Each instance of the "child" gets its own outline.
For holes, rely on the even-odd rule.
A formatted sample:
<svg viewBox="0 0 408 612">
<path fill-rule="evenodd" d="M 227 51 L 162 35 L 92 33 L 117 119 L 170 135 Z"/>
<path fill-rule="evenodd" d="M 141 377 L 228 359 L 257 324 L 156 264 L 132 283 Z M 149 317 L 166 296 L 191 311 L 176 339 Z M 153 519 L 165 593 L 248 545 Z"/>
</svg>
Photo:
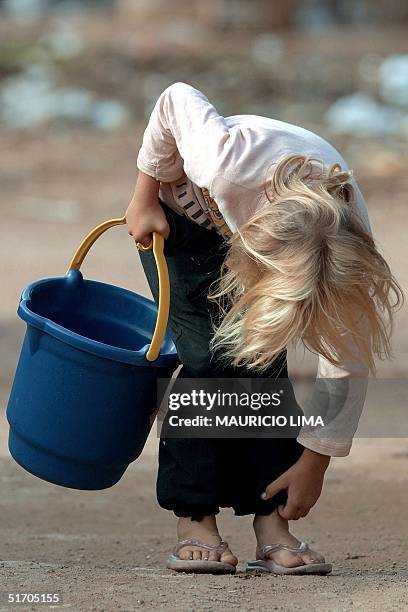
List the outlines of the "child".
<svg viewBox="0 0 408 612">
<path fill-rule="evenodd" d="M 355 376 L 366 382 L 343 405 L 347 420 L 357 420 L 363 404 L 368 372 L 374 372 L 374 356 L 388 356 L 393 309 L 402 302 L 402 292 L 373 241 L 364 199 L 344 159 L 326 140 L 303 128 L 264 117 L 244 115 L 223 118 L 200 91 L 184 83 L 174 83 L 160 95 L 149 120 L 138 157 L 139 174 L 134 194 L 126 214 L 129 233 L 146 247 L 154 230 L 165 237 L 172 292 L 169 327 L 182 367 L 180 377 L 287 377 L 286 346 L 299 340 L 319 355 L 318 379 L 348 380 Z M 180 571 L 233 573 L 238 560 L 218 533 L 215 517 L 221 507 L 233 507 L 237 515 L 254 514 L 254 527 L 257 543 L 256 559 L 247 568 L 283 573 L 329 573 L 332 566 L 318 553 L 296 539 L 288 530 L 288 521 L 305 517 L 320 496 L 324 475 L 331 457 L 348 455 L 353 435 L 340 435 L 331 428 L 301 429 L 298 438 L 244 439 L 164 439 L 160 441 L 157 491 L 159 504 L 178 516 L 178 544 L 168 561 L 168 567 Z M 140 254 L 153 295 L 157 298 L 157 280 L 151 253 Z M 210 301 L 207 294 L 215 280 L 218 284 Z"/>
</svg>

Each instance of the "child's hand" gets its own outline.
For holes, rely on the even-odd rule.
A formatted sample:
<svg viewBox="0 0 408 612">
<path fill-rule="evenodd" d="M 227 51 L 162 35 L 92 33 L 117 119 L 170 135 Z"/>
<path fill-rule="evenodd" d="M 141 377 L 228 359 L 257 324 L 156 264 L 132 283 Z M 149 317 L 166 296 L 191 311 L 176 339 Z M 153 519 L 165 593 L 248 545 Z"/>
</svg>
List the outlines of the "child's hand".
<svg viewBox="0 0 408 612">
<path fill-rule="evenodd" d="M 162 235 L 167 240 L 170 230 L 164 211 L 159 202 L 158 196 L 160 183 L 153 178 L 141 172 L 139 172 L 134 194 L 131 202 L 128 207 L 125 215 L 129 233 L 138 242 L 147 247 L 152 239 L 152 232 L 156 232 Z"/>
<path fill-rule="evenodd" d="M 262 496 L 263 499 L 269 499 L 278 493 L 283 490 L 287 490 L 288 498 L 285 506 L 280 506 L 277 511 L 281 517 L 288 520 L 296 520 L 300 518 L 305 517 L 320 497 L 322 489 L 325 472 L 330 462 L 330 457 L 305 449 L 300 459 L 277 479 L 268 485 L 265 492 Z"/>
<path fill-rule="evenodd" d="M 149 245 L 152 239 L 152 232 L 157 232 L 167 239 L 169 235 L 169 226 L 163 209 L 157 200 L 147 203 L 138 201 L 133 198 L 126 212 L 126 221 L 128 229 L 128 233 L 137 241 L 145 246 Z"/>
</svg>

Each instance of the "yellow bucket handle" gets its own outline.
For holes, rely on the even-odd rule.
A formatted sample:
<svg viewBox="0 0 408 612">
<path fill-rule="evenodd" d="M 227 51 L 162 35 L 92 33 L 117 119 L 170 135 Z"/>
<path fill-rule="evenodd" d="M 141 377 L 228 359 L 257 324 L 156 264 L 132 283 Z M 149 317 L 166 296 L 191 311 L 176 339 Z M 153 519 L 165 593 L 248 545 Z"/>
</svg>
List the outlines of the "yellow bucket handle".
<svg viewBox="0 0 408 612">
<path fill-rule="evenodd" d="M 137 246 L 140 250 L 147 251 L 152 249 L 157 267 L 159 284 L 159 297 L 158 312 L 155 327 L 150 345 L 146 355 L 146 359 L 151 362 L 157 359 L 164 339 L 169 315 L 170 299 L 170 288 L 169 277 L 166 259 L 164 255 L 164 237 L 154 231 L 152 243 L 146 247 L 137 242 Z M 88 252 L 96 240 L 106 231 L 112 227 L 119 225 L 126 224 L 126 217 L 121 217 L 107 220 L 94 228 L 83 240 L 77 249 L 68 267 L 67 273 L 74 269 L 79 270 Z"/>
</svg>

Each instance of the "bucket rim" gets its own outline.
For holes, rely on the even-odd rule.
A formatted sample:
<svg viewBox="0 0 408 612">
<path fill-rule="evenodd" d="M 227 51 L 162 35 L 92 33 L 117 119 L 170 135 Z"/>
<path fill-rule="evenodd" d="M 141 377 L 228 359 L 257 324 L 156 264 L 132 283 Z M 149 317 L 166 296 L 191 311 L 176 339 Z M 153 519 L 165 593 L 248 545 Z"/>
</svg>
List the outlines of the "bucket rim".
<svg viewBox="0 0 408 612">
<path fill-rule="evenodd" d="M 71 270 L 67 275 L 53 277 L 46 277 L 32 282 L 27 285 L 22 293 L 17 311 L 18 316 L 29 326 L 34 327 L 58 340 L 75 348 L 99 357 L 131 365 L 150 367 L 170 367 L 178 362 L 178 357 L 174 343 L 171 341 L 171 349 L 160 353 L 156 361 L 149 361 L 145 358 L 149 346 L 147 342 L 139 351 L 121 348 L 88 338 L 68 329 L 46 317 L 32 311 L 29 306 L 33 291 L 40 286 L 52 282 L 69 282 L 81 280 L 86 283 L 112 288 L 137 299 L 153 310 L 158 310 L 155 302 L 148 298 L 128 289 L 93 279 L 84 279 L 80 270 Z"/>
</svg>

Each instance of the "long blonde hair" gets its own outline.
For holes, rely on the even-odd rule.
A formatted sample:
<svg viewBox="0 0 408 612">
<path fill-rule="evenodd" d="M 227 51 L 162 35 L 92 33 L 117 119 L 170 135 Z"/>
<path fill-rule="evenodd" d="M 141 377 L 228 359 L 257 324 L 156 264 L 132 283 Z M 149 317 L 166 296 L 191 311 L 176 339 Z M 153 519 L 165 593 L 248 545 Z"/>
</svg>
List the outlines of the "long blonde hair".
<svg viewBox="0 0 408 612">
<path fill-rule="evenodd" d="M 264 371 L 289 344 L 303 343 L 306 348 L 323 356 L 335 365 L 340 366 L 344 358 L 352 356 L 362 362 L 375 374 L 375 355 L 382 359 L 391 357 L 390 339 L 393 325 L 393 311 L 402 305 L 404 296 L 387 263 L 377 248 L 368 228 L 363 223 L 356 209 L 355 192 L 351 182 L 353 172 L 343 171 L 338 163 L 327 168 L 321 160 L 293 154 L 280 161 L 265 187 L 265 204 L 230 238 L 230 249 L 222 267 L 221 276 L 208 296 L 219 303 L 220 320 L 216 322 L 210 349 L 218 358 L 254 371 Z M 365 318 L 364 330 L 358 324 Z M 355 348 L 351 354 L 350 337 Z"/>
</svg>

